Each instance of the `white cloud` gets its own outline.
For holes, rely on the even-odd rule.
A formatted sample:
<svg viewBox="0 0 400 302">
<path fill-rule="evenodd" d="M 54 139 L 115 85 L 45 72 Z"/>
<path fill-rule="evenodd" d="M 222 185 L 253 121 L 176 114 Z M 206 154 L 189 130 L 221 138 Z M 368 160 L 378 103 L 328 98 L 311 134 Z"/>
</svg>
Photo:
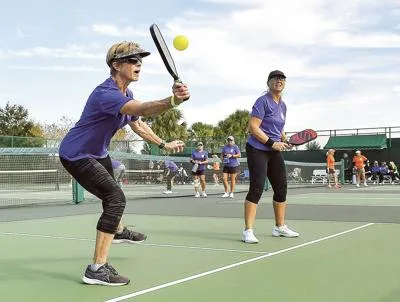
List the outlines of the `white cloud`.
<svg viewBox="0 0 400 302">
<path fill-rule="evenodd" d="M 137 29 L 131 26 L 127 26 L 120 28 L 119 29 L 116 25 L 110 24 L 93 24 L 91 28 L 94 33 L 107 36 L 120 37 L 128 37 L 126 36 L 135 37 L 144 37 L 148 36 L 148 32 L 143 29 Z"/>
<path fill-rule="evenodd" d="M 74 44 L 70 44 L 72 45 L 67 45 L 63 48 L 52 48 L 40 46 L 33 47 L 28 49 L 16 50 L 9 49 L 5 50 L 0 49 L 0 59 L 23 58 L 35 57 L 52 58 L 61 58 L 84 59 L 101 59 L 105 58 L 104 49 L 100 52 L 97 46 L 81 46 Z"/>
<path fill-rule="evenodd" d="M 103 73 L 108 70 L 104 68 L 99 68 L 91 66 L 65 66 L 59 65 L 47 66 L 39 65 L 41 66 L 18 65 L 20 66 L 16 65 L 15 66 L 11 66 L 7 69 L 14 70 L 18 70 L 49 71 L 61 71 L 78 72 L 76 71 L 83 72 L 103 72 Z"/>
<path fill-rule="evenodd" d="M 327 33 L 321 38 L 318 40 L 322 43 L 337 47 L 365 48 L 400 48 L 400 34 L 398 34 L 387 32 L 379 33 L 357 34 L 352 34 L 348 32 L 344 31 L 335 31 Z"/>
</svg>

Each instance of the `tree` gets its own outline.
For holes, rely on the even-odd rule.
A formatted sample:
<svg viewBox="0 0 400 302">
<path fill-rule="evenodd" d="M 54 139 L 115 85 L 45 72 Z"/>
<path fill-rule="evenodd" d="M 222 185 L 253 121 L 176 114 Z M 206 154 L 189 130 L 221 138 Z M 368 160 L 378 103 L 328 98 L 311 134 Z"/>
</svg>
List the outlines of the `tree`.
<svg viewBox="0 0 400 302">
<path fill-rule="evenodd" d="M 160 137 L 168 141 L 177 139 L 186 140 L 188 135 L 186 129 L 187 127 L 186 123 L 182 122 L 183 116 L 181 111 L 177 109 L 171 109 L 157 116 L 153 117 L 143 117 L 142 120 L 150 125 L 153 131 Z"/>
<path fill-rule="evenodd" d="M 4 108 L 0 108 L 0 135 L 15 136 L 32 136 L 31 130 L 34 125 L 32 121 L 29 118 L 28 110 L 21 105 L 11 105 L 8 101 Z"/>
<path fill-rule="evenodd" d="M 230 115 L 224 120 L 219 122 L 217 126 L 214 130 L 214 137 L 221 141 L 221 143 L 224 143 L 227 136 L 232 135 L 235 137 L 235 141 L 240 147 L 241 143 L 243 146 L 248 133 L 249 111 L 245 110 L 238 110 Z"/>
<path fill-rule="evenodd" d="M 188 128 L 189 137 L 192 138 L 200 138 L 198 139 L 205 137 L 210 138 L 208 137 L 213 137 L 214 131 L 214 126 L 209 124 L 205 124 L 201 122 L 197 122 L 193 124 L 192 125 L 189 130 Z"/>
<path fill-rule="evenodd" d="M 43 138 L 37 138 L 29 139 L 26 137 L 34 137 L 37 135 L 41 135 L 40 127 L 32 121 L 29 117 L 28 110 L 21 105 L 11 105 L 8 101 L 4 108 L 0 108 L 0 135 L 6 136 L 0 139 L 0 146 L 5 147 L 39 147 L 43 146 L 44 142 Z"/>
<path fill-rule="evenodd" d="M 44 124 L 43 127 L 44 136 L 48 139 L 61 140 L 73 126 L 74 126 L 75 122 L 71 117 L 63 116 L 62 116 L 60 120 L 59 119 L 56 123 L 50 124 Z"/>
<path fill-rule="evenodd" d="M 321 148 L 320 144 L 316 141 L 311 141 L 313 142 L 310 142 L 305 145 L 305 149 L 308 150 L 320 150 Z"/>
</svg>

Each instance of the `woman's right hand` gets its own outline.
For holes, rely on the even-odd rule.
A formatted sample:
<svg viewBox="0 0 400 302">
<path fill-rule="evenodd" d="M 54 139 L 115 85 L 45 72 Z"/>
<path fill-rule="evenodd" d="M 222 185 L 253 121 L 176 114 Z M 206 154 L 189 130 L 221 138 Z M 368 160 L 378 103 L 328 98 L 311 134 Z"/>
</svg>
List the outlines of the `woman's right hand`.
<svg viewBox="0 0 400 302">
<path fill-rule="evenodd" d="M 274 142 L 273 146 L 272 144 L 272 149 L 276 151 L 283 151 L 287 149 L 290 149 L 290 145 L 286 143 L 282 142 Z"/>
</svg>

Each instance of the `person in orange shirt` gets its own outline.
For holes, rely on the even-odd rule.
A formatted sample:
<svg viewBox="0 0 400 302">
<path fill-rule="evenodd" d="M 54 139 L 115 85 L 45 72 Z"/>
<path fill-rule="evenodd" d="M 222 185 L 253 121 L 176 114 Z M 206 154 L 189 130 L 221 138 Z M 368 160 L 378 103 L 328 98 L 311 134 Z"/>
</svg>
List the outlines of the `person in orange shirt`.
<svg viewBox="0 0 400 302">
<path fill-rule="evenodd" d="M 336 174 L 335 167 L 335 161 L 334 156 L 335 150 L 333 149 L 329 149 L 327 153 L 326 162 L 327 160 L 327 171 L 328 187 L 332 189 L 331 180 L 334 179 L 335 188 L 340 188 L 339 184 L 338 183 L 338 178 Z"/>
<path fill-rule="evenodd" d="M 357 181 L 356 186 L 358 187 L 360 186 L 360 182 L 363 181 L 364 185 L 364 186 L 368 186 L 366 182 L 365 173 L 365 163 L 367 160 L 367 158 L 366 157 L 362 155 L 360 150 L 357 150 L 355 155 L 353 158 L 353 162 L 356 172 L 356 179 Z"/>
</svg>

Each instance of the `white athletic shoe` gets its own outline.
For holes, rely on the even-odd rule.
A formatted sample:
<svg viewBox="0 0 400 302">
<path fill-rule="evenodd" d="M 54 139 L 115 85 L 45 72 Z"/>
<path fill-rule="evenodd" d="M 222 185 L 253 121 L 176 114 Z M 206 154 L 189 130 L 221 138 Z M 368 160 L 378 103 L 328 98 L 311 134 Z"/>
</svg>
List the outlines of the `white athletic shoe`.
<svg viewBox="0 0 400 302">
<path fill-rule="evenodd" d="M 356 184 L 356 187 L 360 187 L 360 185 L 358 184 Z"/>
<path fill-rule="evenodd" d="M 232 191 L 229 195 L 230 198 L 234 198 L 234 193 Z"/>
<path fill-rule="evenodd" d="M 170 194 L 174 193 L 170 190 L 167 190 L 162 193 L 164 194 Z"/>
<path fill-rule="evenodd" d="M 272 232 L 272 236 L 277 237 L 283 236 L 284 237 L 298 237 L 299 235 L 300 234 L 290 229 L 285 225 L 284 225 L 279 227 L 275 226 L 273 227 Z"/>
<path fill-rule="evenodd" d="M 194 197 L 197 198 L 201 197 L 200 196 L 200 193 L 198 192 L 197 191 Z"/>
<path fill-rule="evenodd" d="M 364 186 L 367 187 L 368 187 L 367 183 L 364 183 Z"/>
<path fill-rule="evenodd" d="M 244 230 L 242 234 L 242 240 L 244 243 L 248 243 L 252 244 L 257 243 L 259 242 L 257 238 L 256 238 L 252 229 L 247 229 L 249 230 Z"/>
<path fill-rule="evenodd" d="M 229 193 L 225 192 L 221 197 L 221 198 L 225 198 L 229 197 Z"/>
<path fill-rule="evenodd" d="M 203 197 L 207 197 L 207 196 L 206 192 L 202 192 L 200 196 Z"/>
</svg>

